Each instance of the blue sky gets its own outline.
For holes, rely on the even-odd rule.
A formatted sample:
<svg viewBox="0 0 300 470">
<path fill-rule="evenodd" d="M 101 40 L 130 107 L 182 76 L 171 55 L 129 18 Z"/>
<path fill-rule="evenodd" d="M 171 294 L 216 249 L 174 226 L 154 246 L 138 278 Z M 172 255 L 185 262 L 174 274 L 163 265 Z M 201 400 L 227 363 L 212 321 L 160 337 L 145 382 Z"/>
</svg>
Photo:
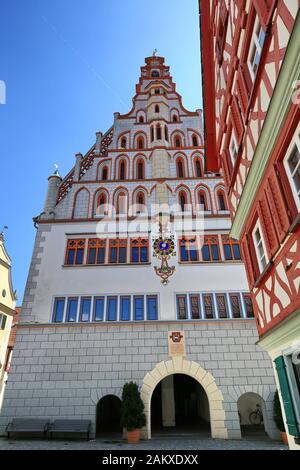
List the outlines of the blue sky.
<svg viewBox="0 0 300 470">
<path fill-rule="evenodd" d="M 6 85 L 6 105 L 0 105 L 0 146 L 1 172 L 0 199 L 1 203 L 0 226 L 9 225 L 5 236 L 7 248 L 13 263 L 13 283 L 18 292 L 18 305 L 21 303 L 29 266 L 35 233 L 32 218 L 42 211 L 47 185 L 47 178 L 53 171 L 54 163 L 58 163 L 61 176 L 65 175 L 74 164 L 74 154 L 80 151 L 84 154 L 94 143 L 96 130 L 104 132 L 112 125 L 114 111 L 129 112 L 144 57 L 151 55 L 154 48 L 158 48 L 158 55 L 163 55 L 177 85 L 177 90 L 183 97 L 184 106 L 191 110 L 202 107 L 201 90 L 198 0 L 108 0 L 3 0 L 1 7 L 0 54 L 0 80 L 4 80 Z"/>
</svg>

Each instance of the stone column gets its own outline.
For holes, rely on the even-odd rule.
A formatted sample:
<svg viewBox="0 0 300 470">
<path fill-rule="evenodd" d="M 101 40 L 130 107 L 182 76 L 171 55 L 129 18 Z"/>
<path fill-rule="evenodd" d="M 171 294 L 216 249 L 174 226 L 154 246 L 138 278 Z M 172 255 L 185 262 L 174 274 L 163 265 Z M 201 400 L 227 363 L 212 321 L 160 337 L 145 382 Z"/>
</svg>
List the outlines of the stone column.
<svg viewBox="0 0 300 470">
<path fill-rule="evenodd" d="M 98 131 L 100 132 L 96 132 L 96 136 L 95 151 L 96 154 L 99 155 L 101 150 L 101 146 L 102 136 L 103 136 L 102 132 Z"/>
<path fill-rule="evenodd" d="M 57 198 L 58 194 L 59 186 L 62 180 L 60 176 L 58 175 L 51 175 L 48 179 L 48 188 L 44 206 L 45 217 L 47 217 L 51 216 L 53 212 L 57 202 Z"/>
<path fill-rule="evenodd" d="M 174 388 L 174 384 L 173 375 L 170 375 L 162 380 L 161 385 L 161 393 L 162 411 L 162 415 L 163 427 L 176 427 L 175 416 L 175 409 Z"/>
<path fill-rule="evenodd" d="M 76 160 L 74 172 L 73 181 L 79 181 L 80 169 L 81 163 L 81 159 L 82 161 L 83 155 L 80 153 L 79 153 L 75 154 L 75 156 Z"/>
</svg>

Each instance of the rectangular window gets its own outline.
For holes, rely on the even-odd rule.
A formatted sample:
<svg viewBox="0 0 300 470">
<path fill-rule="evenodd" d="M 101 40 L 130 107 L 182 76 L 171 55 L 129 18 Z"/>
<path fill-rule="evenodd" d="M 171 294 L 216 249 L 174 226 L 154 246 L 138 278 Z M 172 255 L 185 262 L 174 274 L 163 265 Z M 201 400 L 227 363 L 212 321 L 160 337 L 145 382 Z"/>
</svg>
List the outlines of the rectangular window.
<svg viewBox="0 0 300 470">
<path fill-rule="evenodd" d="M 117 238 L 119 239 L 114 239 L 109 241 L 109 263 L 116 264 L 114 263 L 119 264 L 126 263 L 127 259 L 127 239 L 121 239 Z"/>
<path fill-rule="evenodd" d="M 131 262 L 134 263 L 147 263 L 148 261 L 148 247 L 149 243 L 148 239 L 140 238 L 136 239 L 132 239 L 131 242 Z"/>
<path fill-rule="evenodd" d="M 192 319 L 200 319 L 200 302 L 199 295 L 190 295 L 190 303 L 191 315 Z"/>
<path fill-rule="evenodd" d="M 257 16 L 254 26 L 252 39 L 250 44 L 248 60 L 248 68 L 253 82 L 256 76 L 261 57 L 262 53 L 262 50 L 265 38 L 265 34 Z"/>
<path fill-rule="evenodd" d="M 203 294 L 203 301 L 205 317 L 206 319 L 210 319 L 214 318 L 213 295 L 212 297 L 212 294 Z"/>
<path fill-rule="evenodd" d="M 142 296 L 135 296 L 134 299 L 134 320 L 135 320 L 139 321 L 144 320 L 144 297 Z"/>
<path fill-rule="evenodd" d="M 68 298 L 67 305 L 67 310 L 66 321 L 69 322 L 76 322 L 77 318 L 77 312 L 78 302 L 78 298 L 76 297 L 72 298 Z"/>
<path fill-rule="evenodd" d="M 236 138 L 234 132 L 234 130 L 232 130 L 232 132 L 229 145 L 229 152 L 231 160 L 232 165 L 234 168 L 237 159 L 238 153 L 238 146 Z"/>
<path fill-rule="evenodd" d="M 82 322 L 88 322 L 90 319 L 91 301 L 91 297 L 83 297 L 81 298 L 80 311 L 80 316 L 79 321 Z"/>
<path fill-rule="evenodd" d="M 178 319 L 183 320 L 187 319 L 188 318 L 187 305 L 186 295 L 177 295 L 177 311 Z"/>
<path fill-rule="evenodd" d="M 239 243 L 230 238 L 228 235 L 222 235 L 222 242 L 224 251 L 224 255 L 226 260 L 241 260 L 241 257 Z"/>
<path fill-rule="evenodd" d="M 180 239 L 179 243 L 180 245 L 180 261 L 183 262 L 189 262 L 198 261 L 198 252 L 196 238 L 194 237 L 192 238 L 184 238 Z"/>
<path fill-rule="evenodd" d="M 157 296 L 147 296 L 147 320 L 157 320 L 158 318 L 158 307 Z"/>
<path fill-rule="evenodd" d="M 213 235 L 209 236 L 205 236 L 204 239 L 204 243 L 202 247 L 202 260 L 205 261 L 219 261 L 220 259 L 219 245 L 218 236 L 216 235 Z"/>
<path fill-rule="evenodd" d="M 240 298 L 239 294 L 230 294 L 230 298 L 232 311 L 233 318 L 241 318 L 242 314 L 241 311 L 241 307 Z"/>
<path fill-rule="evenodd" d="M 128 296 L 121 296 L 120 301 L 120 320 L 123 321 L 129 321 L 131 316 L 131 298 Z"/>
<path fill-rule="evenodd" d="M 103 321 L 104 315 L 104 297 L 95 297 L 94 300 L 94 304 L 93 321 Z"/>
<path fill-rule="evenodd" d="M 3 330 L 5 329 L 7 318 L 7 316 L 3 314 L 0 314 L 0 329 Z"/>
<path fill-rule="evenodd" d="M 284 160 L 284 164 L 287 175 L 290 182 L 291 187 L 294 198 L 299 212 L 300 212 L 300 135 L 297 135 L 295 140 L 292 145 L 292 149 L 288 153 Z"/>
<path fill-rule="evenodd" d="M 253 240 L 256 254 L 260 271 L 261 272 L 264 270 L 268 263 L 267 251 L 266 250 L 264 239 L 263 239 L 261 226 L 259 220 L 258 220 L 254 229 L 252 233 Z"/>
<path fill-rule="evenodd" d="M 251 296 L 250 294 L 243 294 L 243 297 L 245 306 L 246 314 L 247 318 L 254 318 L 254 313 L 252 301 Z"/>
<path fill-rule="evenodd" d="M 65 263 L 67 265 L 82 265 L 83 263 L 84 252 L 85 246 L 85 240 L 83 239 L 73 239 L 67 241 L 67 250 L 66 254 Z"/>
<path fill-rule="evenodd" d="M 106 240 L 100 239 L 89 239 L 88 242 L 87 264 L 93 265 L 104 264 L 105 262 L 105 256 Z"/>
<path fill-rule="evenodd" d="M 118 298 L 116 297 L 108 297 L 107 300 L 107 320 L 110 321 L 116 321 L 117 319 L 117 312 Z"/>
<path fill-rule="evenodd" d="M 63 321 L 65 302 L 65 298 L 56 298 L 54 302 L 53 317 L 53 322 L 61 322 Z"/>
<path fill-rule="evenodd" d="M 217 302 L 218 314 L 219 318 L 227 318 L 228 316 L 228 311 L 227 302 L 225 294 L 217 294 L 216 297 Z"/>
</svg>

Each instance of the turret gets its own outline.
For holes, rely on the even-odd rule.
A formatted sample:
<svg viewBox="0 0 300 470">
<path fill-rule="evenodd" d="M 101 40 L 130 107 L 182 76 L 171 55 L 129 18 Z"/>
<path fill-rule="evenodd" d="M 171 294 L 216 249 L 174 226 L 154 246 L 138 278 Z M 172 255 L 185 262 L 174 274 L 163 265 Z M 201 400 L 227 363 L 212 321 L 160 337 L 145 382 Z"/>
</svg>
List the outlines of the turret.
<svg viewBox="0 0 300 470">
<path fill-rule="evenodd" d="M 48 181 L 48 186 L 47 193 L 44 206 L 44 217 L 47 218 L 52 218 L 54 215 L 54 211 L 57 201 L 58 193 L 60 184 L 62 180 L 58 172 L 58 169 L 56 169 L 53 175 L 49 176 Z"/>
</svg>

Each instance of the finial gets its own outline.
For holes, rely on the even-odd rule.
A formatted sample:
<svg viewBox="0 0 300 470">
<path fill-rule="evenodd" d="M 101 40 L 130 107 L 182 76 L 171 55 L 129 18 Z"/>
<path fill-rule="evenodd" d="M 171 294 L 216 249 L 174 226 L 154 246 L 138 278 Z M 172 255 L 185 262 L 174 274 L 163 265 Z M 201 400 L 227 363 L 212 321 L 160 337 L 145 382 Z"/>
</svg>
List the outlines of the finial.
<svg viewBox="0 0 300 470">
<path fill-rule="evenodd" d="M 3 240 L 4 240 L 4 231 L 8 229 L 8 226 L 6 225 L 4 225 L 1 232 L 0 233 L 0 239 Z"/>
<path fill-rule="evenodd" d="M 52 173 L 56 176 L 60 176 L 58 168 L 58 166 L 55 162 L 54 167 L 54 173 Z"/>
<path fill-rule="evenodd" d="M 155 48 L 153 52 L 152 56 L 155 57 L 157 53 L 157 49 Z"/>
</svg>

